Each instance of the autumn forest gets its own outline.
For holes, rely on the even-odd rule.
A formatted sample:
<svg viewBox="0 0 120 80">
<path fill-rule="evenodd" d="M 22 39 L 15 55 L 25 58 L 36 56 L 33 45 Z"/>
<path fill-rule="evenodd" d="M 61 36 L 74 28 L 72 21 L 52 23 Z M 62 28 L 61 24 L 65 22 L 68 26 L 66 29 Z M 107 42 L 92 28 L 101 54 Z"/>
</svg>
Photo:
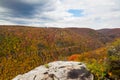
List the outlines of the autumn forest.
<svg viewBox="0 0 120 80">
<path fill-rule="evenodd" d="M 87 66 L 90 71 L 94 74 L 96 80 L 103 80 L 107 78 L 112 79 L 110 80 L 120 79 L 120 28 L 112 29 L 105 29 L 97 30 L 86 28 L 60 28 L 50 27 L 52 28 L 44 27 L 39 28 L 37 27 L 19 26 L 15 26 L 1 25 L 0 28 L 0 80 L 10 80 L 19 74 L 22 74 L 31 70 L 40 65 L 45 64 L 52 61 L 63 60 L 84 62 Z"/>
</svg>

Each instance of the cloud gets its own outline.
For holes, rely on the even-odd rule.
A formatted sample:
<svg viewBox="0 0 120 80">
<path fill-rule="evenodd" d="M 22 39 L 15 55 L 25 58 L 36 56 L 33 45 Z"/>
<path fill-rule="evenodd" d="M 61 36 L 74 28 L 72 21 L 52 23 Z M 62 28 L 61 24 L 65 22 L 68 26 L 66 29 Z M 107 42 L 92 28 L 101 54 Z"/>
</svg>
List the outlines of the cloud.
<svg viewBox="0 0 120 80">
<path fill-rule="evenodd" d="M 8 12 L 12 15 L 10 16 L 17 17 L 28 16 L 34 14 L 31 12 L 35 12 L 32 10 L 34 10 L 34 6 L 20 1 L 21 0 L 9 0 L 11 1 L 7 0 L 1 0 L 0 3 L 1 6 L 5 8 L 10 10 L 10 12 Z"/>
<path fill-rule="evenodd" d="M 28 2 L 28 0 L 1 0 L 0 3 L 0 7 L 6 8 L 6 9 L 10 10 L 9 13 L 9 15 L 10 13 L 12 17 L 28 17 L 35 16 L 33 15 L 37 13 L 35 13 L 37 9 L 38 10 L 41 12 L 41 13 L 45 11 L 49 11 L 52 10 L 51 6 L 49 5 L 53 3 L 49 3 L 52 1 L 48 0 L 50 1 L 46 0 L 42 1 L 43 0 L 34 0 L 36 1 L 32 0 Z M 49 6 L 51 7 L 48 7 Z"/>
<path fill-rule="evenodd" d="M 119 25 L 120 19 L 120 1 L 118 0 L 78 0 L 39 0 L 1 0 L 0 3 L 0 24 L 18 24 L 23 25 L 40 26 L 65 27 L 87 27 L 96 29 L 105 28 L 109 28 L 120 27 L 120 23 Z"/>
</svg>

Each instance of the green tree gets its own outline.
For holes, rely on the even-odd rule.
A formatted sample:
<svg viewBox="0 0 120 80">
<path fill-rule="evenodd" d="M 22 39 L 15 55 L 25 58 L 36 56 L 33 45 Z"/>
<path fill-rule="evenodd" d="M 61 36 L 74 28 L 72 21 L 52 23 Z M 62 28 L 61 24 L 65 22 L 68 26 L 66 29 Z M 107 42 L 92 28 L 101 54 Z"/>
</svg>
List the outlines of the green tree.
<svg viewBox="0 0 120 80">
<path fill-rule="evenodd" d="M 110 76 L 111 74 L 111 78 L 116 79 L 120 79 L 120 39 L 117 39 L 116 41 L 112 43 L 112 44 L 108 49 L 108 70 L 110 74 L 111 72 Z"/>
</svg>

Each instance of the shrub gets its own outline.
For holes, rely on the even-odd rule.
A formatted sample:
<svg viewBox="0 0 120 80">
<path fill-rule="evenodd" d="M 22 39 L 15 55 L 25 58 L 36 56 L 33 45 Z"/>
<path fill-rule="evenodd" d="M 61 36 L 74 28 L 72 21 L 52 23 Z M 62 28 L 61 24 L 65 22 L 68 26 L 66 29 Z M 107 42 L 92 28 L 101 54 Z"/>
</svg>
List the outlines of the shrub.
<svg viewBox="0 0 120 80">
<path fill-rule="evenodd" d="M 98 49 L 93 51 L 85 52 L 80 54 L 76 54 L 69 57 L 69 58 L 67 59 L 72 60 L 76 61 L 74 60 L 86 63 L 88 69 L 94 74 L 95 78 L 95 80 L 101 80 L 105 79 L 106 73 L 107 75 L 106 68 L 106 55 L 107 57 L 106 53 L 107 55 L 106 50 L 107 52 L 106 48 L 100 48 Z"/>
<path fill-rule="evenodd" d="M 112 43 L 112 45 L 108 47 L 108 62 L 107 60 L 108 66 L 108 72 L 112 74 L 111 77 L 111 78 L 116 79 L 120 79 L 120 39 L 117 39 L 116 41 Z"/>
</svg>

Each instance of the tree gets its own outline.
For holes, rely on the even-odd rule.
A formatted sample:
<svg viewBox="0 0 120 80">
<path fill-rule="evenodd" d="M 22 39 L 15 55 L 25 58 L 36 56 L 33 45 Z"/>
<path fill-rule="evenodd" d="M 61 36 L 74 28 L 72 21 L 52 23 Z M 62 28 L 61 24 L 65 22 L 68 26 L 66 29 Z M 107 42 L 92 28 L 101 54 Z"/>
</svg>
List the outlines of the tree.
<svg viewBox="0 0 120 80">
<path fill-rule="evenodd" d="M 112 74 L 111 77 L 111 78 L 116 79 L 120 79 L 120 39 L 117 39 L 116 41 L 112 43 L 112 44 L 108 49 L 108 72 Z"/>
</svg>

